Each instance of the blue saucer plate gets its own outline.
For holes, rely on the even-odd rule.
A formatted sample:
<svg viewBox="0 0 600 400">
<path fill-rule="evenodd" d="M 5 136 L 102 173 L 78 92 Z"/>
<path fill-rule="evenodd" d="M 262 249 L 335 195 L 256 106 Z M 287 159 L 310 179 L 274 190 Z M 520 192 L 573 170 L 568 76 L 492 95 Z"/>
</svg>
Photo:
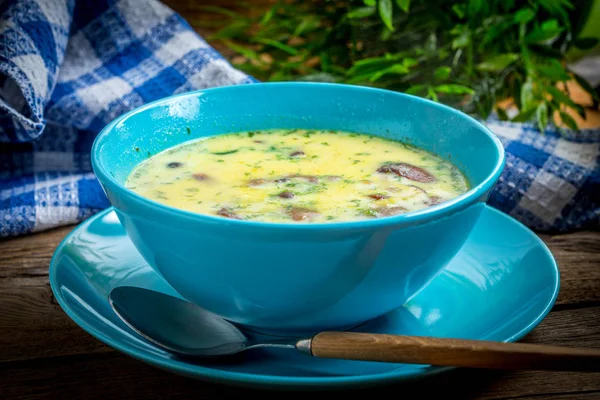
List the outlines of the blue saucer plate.
<svg viewBox="0 0 600 400">
<path fill-rule="evenodd" d="M 307 356 L 293 350 L 274 349 L 250 351 L 236 357 L 211 361 L 181 359 L 156 347 L 139 336 L 122 323 L 110 307 L 107 297 L 112 288 L 123 285 L 139 286 L 179 296 L 172 288 L 148 266 L 131 243 L 112 209 L 107 209 L 86 220 L 71 232 L 58 247 L 51 261 L 49 277 L 53 293 L 66 314 L 88 333 L 117 350 L 162 369 L 194 378 L 236 385 L 285 389 L 345 388 L 395 382 L 440 372 L 449 369 L 430 366 L 324 359 Z M 547 247 L 534 233 L 512 218 L 492 208 L 487 207 L 463 248 L 451 262 L 429 285 L 400 308 L 356 329 L 366 332 L 506 341 L 516 341 L 536 327 L 547 314 L 554 303 L 559 290 L 559 274 L 556 263 Z"/>
</svg>

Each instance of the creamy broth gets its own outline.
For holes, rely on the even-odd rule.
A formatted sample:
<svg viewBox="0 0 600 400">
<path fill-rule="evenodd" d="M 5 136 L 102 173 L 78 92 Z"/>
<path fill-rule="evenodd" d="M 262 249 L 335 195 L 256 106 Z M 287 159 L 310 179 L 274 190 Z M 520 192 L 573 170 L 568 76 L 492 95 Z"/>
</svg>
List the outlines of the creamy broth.
<svg viewBox="0 0 600 400">
<path fill-rule="evenodd" d="M 178 208 L 198 213 L 237 219 L 270 222 L 335 222 L 377 218 L 395 215 L 425 208 L 455 197 L 469 190 L 469 184 L 459 169 L 451 163 L 427 151 L 405 143 L 368 135 L 337 131 L 288 129 L 281 129 L 227 134 L 185 142 L 148 158 L 133 170 L 126 181 L 126 186 L 144 197 Z"/>
</svg>

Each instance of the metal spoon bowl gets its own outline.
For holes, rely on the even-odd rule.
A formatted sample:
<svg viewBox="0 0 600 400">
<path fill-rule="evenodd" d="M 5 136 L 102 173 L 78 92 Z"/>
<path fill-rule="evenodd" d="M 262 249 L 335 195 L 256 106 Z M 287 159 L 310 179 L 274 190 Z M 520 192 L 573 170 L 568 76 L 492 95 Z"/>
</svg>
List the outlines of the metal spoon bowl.
<svg viewBox="0 0 600 400">
<path fill-rule="evenodd" d="M 266 342 L 253 341 L 234 325 L 222 318 L 194 304 L 163 293 L 137 287 L 123 286 L 112 290 L 109 295 L 109 302 L 112 308 L 122 321 L 133 330 L 150 342 L 168 351 L 181 355 L 199 357 L 211 357 L 231 355 L 247 350 L 263 347 L 295 348 L 303 353 L 310 354 L 310 341 L 305 339 L 277 339 Z"/>
</svg>

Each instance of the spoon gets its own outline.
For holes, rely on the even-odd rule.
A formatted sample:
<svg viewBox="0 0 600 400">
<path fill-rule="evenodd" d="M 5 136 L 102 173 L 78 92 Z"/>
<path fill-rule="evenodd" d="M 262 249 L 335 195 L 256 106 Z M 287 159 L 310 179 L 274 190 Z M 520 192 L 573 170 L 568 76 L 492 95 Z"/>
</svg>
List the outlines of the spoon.
<svg viewBox="0 0 600 400">
<path fill-rule="evenodd" d="M 122 321 L 140 335 L 152 343 L 169 352 L 188 357 L 212 357 L 232 355 L 244 351 L 263 347 L 274 347 L 294 349 L 310 356 L 340 359 L 477 368 L 579 371 L 600 371 L 600 349 L 590 349 L 489 341 L 348 332 L 321 332 L 311 337 L 256 341 L 251 339 L 232 323 L 194 304 L 169 295 L 147 289 L 122 285 L 112 290 L 109 296 L 110 305 Z"/>
</svg>

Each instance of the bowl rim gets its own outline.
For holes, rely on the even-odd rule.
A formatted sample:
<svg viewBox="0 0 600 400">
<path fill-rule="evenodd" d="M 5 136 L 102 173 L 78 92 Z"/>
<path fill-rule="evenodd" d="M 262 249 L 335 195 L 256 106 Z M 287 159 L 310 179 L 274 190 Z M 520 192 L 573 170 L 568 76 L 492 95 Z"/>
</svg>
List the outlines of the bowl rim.
<svg viewBox="0 0 600 400">
<path fill-rule="evenodd" d="M 205 223 L 233 226 L 237 228 L 303 230 L 335 230 L 360 229 L 387 226 L 422 224 L 462 211 L 475 203 L 493 187 L 503 171 L 506 159 L 505 150 L 499 138 L 487 127 L 482 122 L 455 108 L 417 96 L 385 89 L 339 83 L 298 81 L 300 82 L 262 82 L 214 87 L 184 92 L 154 100 L 120 115 L 107 124 L 94 139 L 91 150 L 91 166 L 101 185 L 105 185 L 114 191 L 118 192 L 141 205 L 152 208 L 156 211 Z M 152 200 L 136 193 L 121 183 L 107 171 L 100 158 L 100 152 L 102 144 L 117 125 L 134 115 L 170 102 L 188 97 L 198 97 L 201 93 L 234 90 L 246 87 L 254 87 L 258 88 L 264 86 L 301 87 L 330 87 L 359 92 L 374 92 L 402 98 L 409 98 L 428 107 L 442 108 L 460 118 L 468 120 L 478 127 L 482 134 L 486 135 L 495 146 L 497 161 L 488 175 L 479 183 L 460 195 L 439 204 L 397 215 L 371 219 L 328 222 L 306 223 L 271 222 L 256 220 L 239 220 L 199 213 L 178 208 Z"/>
</svg>

